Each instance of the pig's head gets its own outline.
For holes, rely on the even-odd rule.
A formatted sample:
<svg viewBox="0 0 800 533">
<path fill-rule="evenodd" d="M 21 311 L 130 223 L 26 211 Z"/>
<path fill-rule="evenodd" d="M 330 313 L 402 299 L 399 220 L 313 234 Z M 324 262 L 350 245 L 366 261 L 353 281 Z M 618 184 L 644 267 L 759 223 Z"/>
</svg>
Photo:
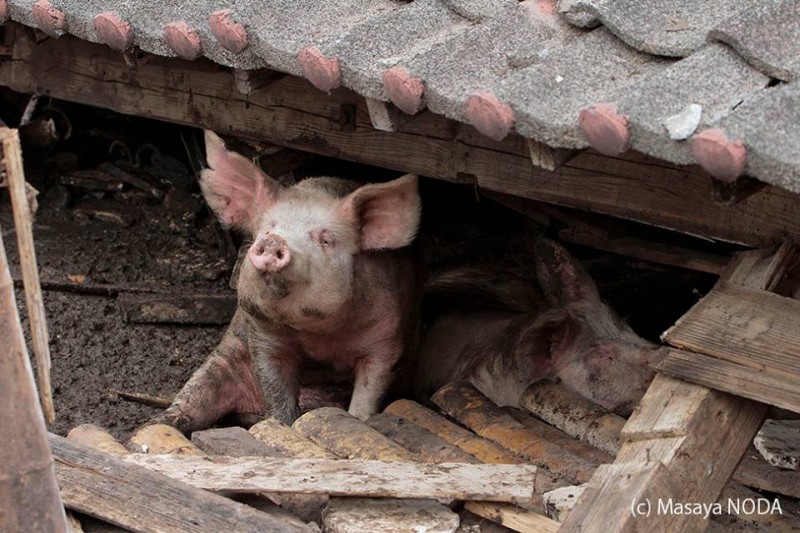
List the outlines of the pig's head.
<svg viewBox="0 0 800 533">
<path fill-rule="evenodd" d="M 241 230 L 252 241 L 241 265 L 238 284 L 239 303 L 254 318 L 278 324 L 301 328 L 335 321 L 347 302 L 351 300 L 356 255 L 366 252 L 405 247 L 414 239 L 419 224 L 420 208 L 416 175 L 407 175 L 387 183 L 361 186 L 333 178 L 310 178 L 290 187 L 284 187 L 261 171 L 257 166 L 240 154 L 227 150 L 218 135 L 206 131 L 207 168 L 202 172 L 200 184 L 207 202 L 224 226 Z"/>
<path fill-rule="evenodd" d="M 643 395 L 654 375 L 649 365 L 661 358 L 661 349 L 640 337 L 601 300 L 595 283 L 575 259 L 561 246 L 553 241 L 541 240 L 536 244 L 536 270 L 541 287 L 551 307 L 551 313 L 565 318 L 555 320 L 551 330 L 550 354 L 552 373 L 558 376 L 566 386 L 610 410 L 622 414 L 628 414 Z"/>
</svg>

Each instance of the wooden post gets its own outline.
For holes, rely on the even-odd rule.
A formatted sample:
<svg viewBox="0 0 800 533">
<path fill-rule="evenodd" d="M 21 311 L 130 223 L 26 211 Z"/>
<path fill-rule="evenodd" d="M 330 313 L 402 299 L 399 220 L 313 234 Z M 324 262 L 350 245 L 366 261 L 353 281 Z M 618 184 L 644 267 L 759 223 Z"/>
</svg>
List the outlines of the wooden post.
<svg viewBox="0 0 800 533">
<path fill-rule="evenodd" d="M 67 530 L 66 518 L 55 477 L 54 464 L 47 442 L 45 422 L 36 396 L 34 380 L 24 341 L 4 246 L 0 234 L 0 340 L 0 426 L 4 433 L 4 441 L 0 449 L 0 463 L 2 470 L 0 477 L 0 531 L 44 531 L 60 533 Z"/>
<path fill-rule="evenodd" d="M 0 143 L 2 144 L 3 158 L 13 210 L 16 233 L 27 307 L 30 322 L 33 350 L 36 357 L 39 395 L 46 422 L 51 424 L 55 419 L 50 380 L 50 357 L 48 333 L 33 242 L 32 227 L 32 211 L 27 194 L 18 131 L 6 128 L 0 128 Z"/>
</svg>

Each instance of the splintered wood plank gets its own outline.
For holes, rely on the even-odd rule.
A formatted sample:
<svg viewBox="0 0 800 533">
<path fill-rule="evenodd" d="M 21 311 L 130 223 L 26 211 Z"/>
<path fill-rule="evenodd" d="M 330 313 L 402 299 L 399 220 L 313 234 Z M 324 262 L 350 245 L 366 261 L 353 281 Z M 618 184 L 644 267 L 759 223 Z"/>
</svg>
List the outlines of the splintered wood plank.
<svg viewBox="0 0 800 533">
<path fill-rule="evenodd" d="M 368 420 L 367 424 L 414 453 L 424 462 L 439 463 L 453 462 L 458 463 L 481 463 L 478 459 L 457 447 L 445 441 L 436 435 L 405 419 L 390 413 L 385 412 L 374 415 Z"/>
<path fill-rule="evenodd" d="M 780 407 L 800 414 L 800 376 L 766 371 L 697 353 L 671 349 L 660 363 L 655 366 L 656 370 L 683 380 Z"/>
<path fill-rule="evenodd" d="M 523 533 L 556 533 L 559 529 L 559 523 L 543 515 L 522 510 L 511 505 L 495 504 L 484 502 L 466 502 L 464 506 L 466 510 L 483 517 L 498 523 L 513 530 Z"/>
<path fill-rule="evenodd" d="M 328 494 L 332 496 L 351 496 L 477 500 L 509 502 L 527 502 L 532 499 L 537 467 L 530 465 L 501 465 L 448 463 L 435 464 L 395 461 L 305 459 L 219 456 L 207 457 L 138 454 L 125 457 L 127 462 L 146 467 L 194 486 L 214 491 L 233 492 L 265 492 L 315 494 Z"/>
<path fill-rule="evenodd" d="M 751 449 L 743 458 L 734 474 L 733 479 L 741 484 L 767 492 L 789 496 L 796 499 L 800 499 L 800 472 L 779 469 L 763 460 L 755 449 Z"/>
<path fill-rule="evenodd" d="M 50 434 L 48 439 L 56 462 L 56 473 L 65 506 L 135 532 L 151 533 L 227 531 L 291 533 L 309 533 L 314 530 L 303 524 L 278 518 L 225 498 L 179 482 L 118 458 L 69 441 L 61 437 Z"/>
<path fill-rule="evenodd" d="M 678 321 L 663 337 L 667 342 L 676 347 L 709 355 L 760 371 L 789 375 L 800 385 L 800 301 L 759 290 L 755 290 L 726 283 L 719 287 L 715 288 Z"/>
<path fill-rule="evenodd" d="M 183 124 L 206 127 L 244 137 L 269 140 L 282 145 L 319 154 L 452 181 L 470 181 L 486 189 L 611 215 L 684 232 L 751 245 L 763 245 L 782 237 L 800 240 L 800 198 L 777 187 L 766 187 L 731 207 L 712 202 L 713 185 L 708 174 L 696 167 L 680 167 L 632 153 L 614 159 L 587 149 L 552 171 L 534 166 L 530 159 L 549 166 L 548 158 L 515 133 L 500 142 L 455 135 L 474 128 L 423 111 L 393 133 L 376 130 L 371 122 L 365 98 L 342 87 L 324 96 L 307 81 L 289 75 L 249 95 L 240 95 L 230 74 L 205 61 L 189 62 L 156 56 L 132 71 L 116 51 L 68 36 L 37 42 L 29 30 L 8 22 L 3 29 L 14 32 L 12 60 L 0 64 L 0 83 L 20 92 L 47 92 L 50 96 Z M 554 155 L 552 166 L 557 166 L 563 157 Z M 354 121 L 342 120 L 343 115 L 354 116 Z"/>
<path fill-rule="evenodd" d="M 417 458 L 409 451 L 376 430 L 368 426 L 342 409 L 331 407 L 322 407 L 314 410 L 302 416 L 295 421 L 292 427 L 296 430 L 324 448 L 341 457 L 350 458 L 371 459 L 387 461 L 412 461 Z"/>
<path fill-rule="evenodd" d="M 697 531 L 707 526 L 708 519 L 702 516 L 672 513 L 652 513 L 648 516 L 630 511 L 635 502 L 650 502 L 651 506 L 670 501 L 677 502 L 715 502 L 759 426 L 767 408 L 763 405 L 658 374 L 623 431 L 624 443 L 614 464 L 600 466 L 563 525 L 564 531 L 602 532 L 609 531 Z"/>
<path fill-rule="evenodd" d="M 411 400 L 398 400 L 386 407 L 385 412 L 404 418 L 435 434 L 447 442 L 465 451 L 484 463 L 503 464 L 512 464 L 525 462 L 523 458 L 518 457 L 494 443 L 476 435 L 466 429 L 435 413 L 429 409 Z"/>
<path fill-rule="evenodd" d="M 537 464 L 543 466 L 553 473 L 570 481 L 585 482 L 591 477 L 596 465 L 548 441 L 527 428 L 494 404 L 472 385 L 464 382 L 445 385 L 432 397 L 432 401 L 445 412 L 482 436 L 489 439 Z"/>
<path fill-rule="evenodd" d="M 787 241 L 773 247 L 745 251 L 735 254 L 733 258 L 723 272 L 721 278 L 724 282 L 753 289 L 758 289 L 772 291 L 778 284 L 792 259 L 798 253 L 794 244 Z"/>
</svg>

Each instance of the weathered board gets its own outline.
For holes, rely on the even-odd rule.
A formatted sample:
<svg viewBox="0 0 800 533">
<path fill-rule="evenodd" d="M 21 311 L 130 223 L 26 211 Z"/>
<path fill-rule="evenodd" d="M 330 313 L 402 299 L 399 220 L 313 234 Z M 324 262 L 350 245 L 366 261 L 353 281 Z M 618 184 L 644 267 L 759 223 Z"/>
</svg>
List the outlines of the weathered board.
<svg viewBox="0 0 800 533">
<path fill-rule="evenodd" d="M 213 491 L 250 493 L 255 492 L 315 494 L 328 494 L 332 496 L 351 496 L 477 500 L 508 502 L 528 502 L 532 498 L 537 467 L 530 465 L 499 465 L 450 463 L 436 464 L 392 461 L 309 459 L 251 457 L 152 455 L 135 454 L 123 458 L 127 462 L 148 468 L 194 486 Z"/>
</svg>

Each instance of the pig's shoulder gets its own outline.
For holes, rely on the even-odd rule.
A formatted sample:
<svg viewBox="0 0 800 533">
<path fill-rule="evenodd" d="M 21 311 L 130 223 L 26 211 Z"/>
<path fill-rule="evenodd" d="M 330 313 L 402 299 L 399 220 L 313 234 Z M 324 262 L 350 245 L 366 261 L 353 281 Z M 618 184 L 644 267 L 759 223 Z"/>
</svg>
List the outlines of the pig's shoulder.
<svg viewBox="0 0 800 533">
<path fill-rule="evenodd" d="M 332 177 L 310 177 L 299 182 L 295 187 L 299 189 L 325 193 L 334 197 L 342 197 L 346 196 L 362 185 L 360 183 L 342 178 Z"/>
</svg>

